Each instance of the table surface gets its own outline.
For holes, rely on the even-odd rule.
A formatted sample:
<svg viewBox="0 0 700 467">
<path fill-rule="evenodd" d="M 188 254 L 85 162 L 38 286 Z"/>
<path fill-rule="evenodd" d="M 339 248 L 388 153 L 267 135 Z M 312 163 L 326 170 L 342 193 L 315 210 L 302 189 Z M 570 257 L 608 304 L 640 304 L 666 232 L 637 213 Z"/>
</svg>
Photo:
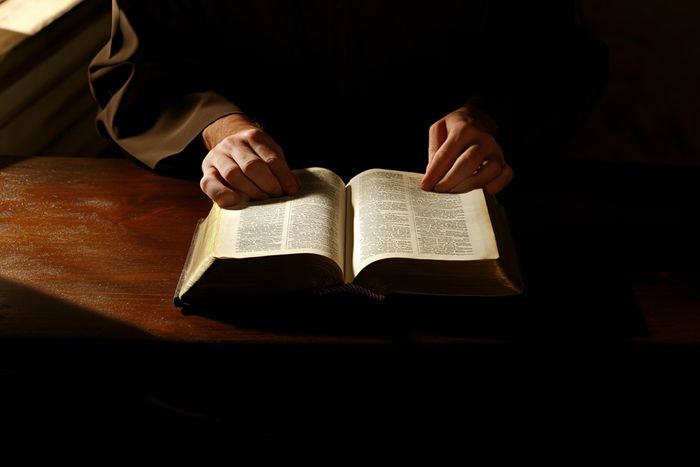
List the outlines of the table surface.
<svg viewBox="0 0 700 467">
<path fill-rule="evenodd" d="M 263 324 L 184 314 L 173 305 L 172 298 L 197 219 L 206 216 L 211 205 L 201 192 L 196 181 L 159 176 L 127 159 L 44 158 L 6 158 L 0 159 L 0 336 L 7 338 L 96 338 L 101 339 L 252 344 L 382 344 L 394 342 L 477 344 L 528 341 L 528 336 L 518 336 L 514 339 L 455 332 L 443 333 L 432 329 L 410 328 L 381 333 L 317 331 L 310 333 L 299 327 L 267 326 Z M 693 346 L 700 343 L 700 297 L 696 280 L 665 280 L 663 271 L 653 281 L 645 277 L 630 283 L 636 303 L 642 313 L 647 335 L 627 335 L 617 340 L 634 346 L 663 345 Z"/>
</svg>

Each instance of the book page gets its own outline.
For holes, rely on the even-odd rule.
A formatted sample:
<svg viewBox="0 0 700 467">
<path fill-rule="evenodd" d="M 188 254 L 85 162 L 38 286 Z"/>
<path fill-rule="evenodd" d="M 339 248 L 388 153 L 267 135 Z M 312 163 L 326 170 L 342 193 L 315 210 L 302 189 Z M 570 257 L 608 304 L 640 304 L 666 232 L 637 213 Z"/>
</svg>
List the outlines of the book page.
<svg viewBox="0 0 700 467">
<path fill-rule="evenodd" d="M 353 229 L 352 276 L 356 276 L 365 266 L 374 261 L 387 258 L 406 258 L 440 260 L 465 260 L 494 259 L 499 257 L 495 237 L 489 216 L 483 190 L 476 190 L 463 194 L 447 194 L 422 191 L 419 185 L 422 174 L 374 169 L 362 173 L 352 179 L 349 184 L 353 215 Z"/>
<path fill-rule="evenodd" d="M 332 259 L 344 270 L 345 216 L 345 189 L 342 179 L 332 172 L 320 167 L 294 171 L 302 182 L 302 188 L 298 194 L 293 196 L 252 202 L 237 209 L 219 209 L 219 233 L 216 243 L 215 251 L 217 257 L 244 258 L 297 253 L 309 253 L 322 255 Z"/>
</svg>

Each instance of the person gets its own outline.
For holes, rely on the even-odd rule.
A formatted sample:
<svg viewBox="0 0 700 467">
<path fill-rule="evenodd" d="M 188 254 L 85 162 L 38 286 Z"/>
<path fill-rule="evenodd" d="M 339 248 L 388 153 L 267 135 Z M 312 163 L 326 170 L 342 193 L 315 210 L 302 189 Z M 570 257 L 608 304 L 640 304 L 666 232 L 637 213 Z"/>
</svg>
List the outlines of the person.
<svg viewBox="0 0 700 467">
<path fill-rule="evenodd" d="M 144 2 L 136 0 L 113 0 L 111 39 L 89 65 L 90 86 L 99 107 L 98 129 L 131 155 L 160 172 L 201 172 L 201 189 L 220 206 L 233 206 L 245 198 L 256 200 L 297 193 L 301 185 L 290 169 L 319 164 L 348 177 L 373 166 L 425 172 L 420 187 L 439 192 L 463 192 L 482 187 L 492 195 L 506 188 L 513 176 L 511 165 L 528 164 L 528 158 L 548 153 L 572 132 L 589 105 L 601 71 L 595 69 L 591 43 L 577 19 L 577 2 L 411 0 L 378 2 L 367 0 L 304 1 L 262 0 L 254 2 L 190 1 Z"/>
</svg>

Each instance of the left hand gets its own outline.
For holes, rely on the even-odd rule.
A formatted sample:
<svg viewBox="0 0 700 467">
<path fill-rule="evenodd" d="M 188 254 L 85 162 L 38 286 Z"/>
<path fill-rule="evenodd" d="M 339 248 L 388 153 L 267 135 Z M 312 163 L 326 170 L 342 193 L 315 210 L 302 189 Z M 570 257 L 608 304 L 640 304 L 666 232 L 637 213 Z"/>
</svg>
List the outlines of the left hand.
<svg viewBox="0 0 700 467">
<path fill-rule="evenodd" d="M 513 171 L 505 161 L 502 149 L 488 129 L 493 124 L 479 117 L 479 113 L 468 107 L 461 107 L 433 124 L 429 131 L 429 162 L 424 176 L 421 182 L 421 188 L 427 191 L 462 193 L 483 187 L 489 194 L 494 194 L 502 190 L 513 179 Z"/>
</svg>

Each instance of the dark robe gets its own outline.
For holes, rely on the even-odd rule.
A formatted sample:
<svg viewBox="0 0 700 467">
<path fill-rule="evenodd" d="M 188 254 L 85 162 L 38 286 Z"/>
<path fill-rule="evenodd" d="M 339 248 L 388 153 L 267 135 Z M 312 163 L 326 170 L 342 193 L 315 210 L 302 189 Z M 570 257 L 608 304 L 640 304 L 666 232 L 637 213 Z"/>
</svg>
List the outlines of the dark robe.
<svg viewBox="0 0 700 467">
<path fill-rule="evenodd" d="M 292 168 L 316 165 L 331 168 L 346 177 L 370 166 L 423 171 L 427 162 L 428 128 L 433 122 L 468 102 L 489 114 L 499 127 L 498 137 L 510 162 L 524 154 L 544 153 L 575 127 L 600 85 L 603 67 L 577 21 L 576 4 L 568 1 L 348 0 L 162 1 L 114 0 L 111 38 L 89 67 L 90 84 L 100 108 L 97 127 L 126 151 L 151 167 L 198 166 L 206 152 L 199 133 L 211 122 L 224 115 L 242 111 L 256 120 L 279 142 Z"/>
</svg>

